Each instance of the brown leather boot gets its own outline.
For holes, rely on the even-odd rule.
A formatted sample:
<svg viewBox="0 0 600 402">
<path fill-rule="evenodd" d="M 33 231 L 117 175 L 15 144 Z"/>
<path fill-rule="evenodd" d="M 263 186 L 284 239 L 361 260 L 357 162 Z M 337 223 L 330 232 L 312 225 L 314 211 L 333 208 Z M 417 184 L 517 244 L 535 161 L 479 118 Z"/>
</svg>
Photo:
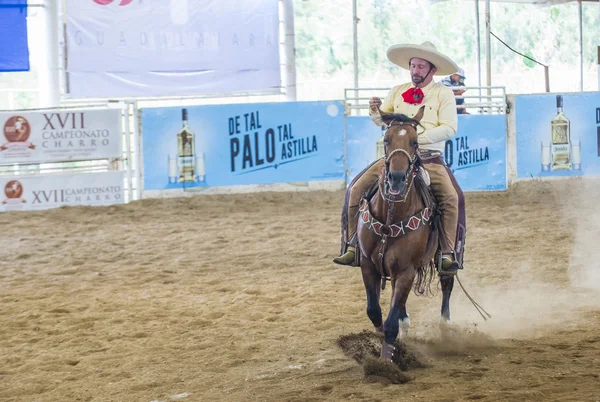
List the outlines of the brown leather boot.
<svg viewBox="0 0 600 402">
<path fill-rule="evenodd" d="M 333 258 L 333 262 L 340 265 L 355 266 L 355 258 L 356 254 L 354 249 L 349 247 L 347 252 L 340 256 Z"/>
</svg>

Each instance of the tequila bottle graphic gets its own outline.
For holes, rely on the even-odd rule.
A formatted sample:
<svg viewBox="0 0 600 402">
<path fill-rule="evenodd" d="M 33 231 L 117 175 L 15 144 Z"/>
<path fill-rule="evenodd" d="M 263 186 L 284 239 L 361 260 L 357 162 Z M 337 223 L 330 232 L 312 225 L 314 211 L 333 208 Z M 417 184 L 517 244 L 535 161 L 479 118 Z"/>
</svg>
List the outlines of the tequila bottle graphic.
<svg viewBox="0 0 600 402">
<path fill-rule="evenodd" d="M 551 121 L 551 170 L 572 170 L 571 151 L 570 126 L 570 121 L 565 115 L 563 109 L 563 99 L 562 95 L 556 95 L 557 114 Z"/>
<path fill-rule="evenodd" d="M 176 156 L 169 154 L 168 159 L 168 169 L 169 183 L 201 182 L 205 183 L 205 155 L 201 150 L 197 153 L 195 143 L 195 135 L 189 126 L 188 121 L 188 111 L 185 107 L 182 111 L 182 129 L 176 134 L 177 138 L 177 151 Z"/>
<path fill-rule="evenodd" d="M 178 178 L 178 182 L 196 182 L 196 162 L 195 157 L 194 134 L 188 124 L 188 112 L 185 107 L 182 111 L 182 128 L 177 134 L 177 141 L 178 151 L 177 155 L 179 172 Z"/>
</svg>

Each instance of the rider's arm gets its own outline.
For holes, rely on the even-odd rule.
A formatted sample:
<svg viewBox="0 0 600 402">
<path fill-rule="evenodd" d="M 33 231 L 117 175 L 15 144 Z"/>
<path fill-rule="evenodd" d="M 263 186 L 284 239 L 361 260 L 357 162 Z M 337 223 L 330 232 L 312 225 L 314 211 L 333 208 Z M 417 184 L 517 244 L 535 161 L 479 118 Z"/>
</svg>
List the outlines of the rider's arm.
<svg viewBox="0 0 600 402">
<path fill-rule="evenodd" d="M 441 142 L 453 137 L 456 133 L 458 122 L 457 112 L 454 94 L 448 87 L 443 87 L 439 94 L 440 102 L 440 108 L 438 113 L 439 119 L 439 126 L 425 130 L 419 135 L 418 140 L 419 144 L 429 144 Z"/>
<path fill-rule="evenodd" d="M 393 87 L 388 93 L 385 98 L 382 102 L 382 104 L 379 109 L 384 112 L 390 113 L 394 112 L 394 104 L 393 104 L 398 87 Z M 373 112 L 369 109 L 369 115 L 371 119 L 376 125 L 380 126 L 384 125 L 384 123 L 380 116 L 379 112 Z"/>
</svg>

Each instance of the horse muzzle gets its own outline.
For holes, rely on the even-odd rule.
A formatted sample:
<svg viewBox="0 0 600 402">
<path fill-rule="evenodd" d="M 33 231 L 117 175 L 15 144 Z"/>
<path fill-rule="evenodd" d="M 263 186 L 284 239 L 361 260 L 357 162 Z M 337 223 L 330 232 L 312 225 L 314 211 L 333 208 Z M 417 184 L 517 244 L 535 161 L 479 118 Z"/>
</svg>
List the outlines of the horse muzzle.
<svg viewBox="0 0 600 402">
<path fill-rule="evenodd" d="M 402 171 L 389 171 L 387 175 L 387 180 L 388 190 L 389 194 L 394 195 L 400 195 L 405 189 L 407 182 L 407 176 L 406 172 Z"/>
</svg>

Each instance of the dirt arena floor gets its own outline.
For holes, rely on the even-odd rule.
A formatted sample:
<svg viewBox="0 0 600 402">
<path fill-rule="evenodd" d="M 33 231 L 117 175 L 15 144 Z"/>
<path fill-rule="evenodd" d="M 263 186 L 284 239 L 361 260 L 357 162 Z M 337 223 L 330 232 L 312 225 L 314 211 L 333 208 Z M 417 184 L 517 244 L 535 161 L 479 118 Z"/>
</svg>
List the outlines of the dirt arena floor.
<svg viewBox="0 0 600 402">
<path fill-rule="evenodd" d="M 520 183 L 506 193 L 467 193 L 468 225 L 466 268 L 459 275 L 467 290 L 493 317 L 484 322 L 456 283 L 451 303 L 453 325 L 441 332 L 438 322 L 441 296 L 408 298 L 413 329 L 403 346 L 417 364 L 410 365 L 396 377 L 383 375 L 367 354 L 378 345 L 366 313 L 365 295 L 359 269 L 334 265 L 330 260 L 339 250 L 339 219 L 343 192 L 281 193 L 200 196 L 174 199 L 145 200 L 122 206 L 102 208 L 63 208 L 49 211 L 0 213 L 0 401 L 127 401 L 390 401 L 600 401 L 600 181 L 568 180 Z M 382 295 L 384 313 L 388 313 L 389 285 Z"/>
</svg>

